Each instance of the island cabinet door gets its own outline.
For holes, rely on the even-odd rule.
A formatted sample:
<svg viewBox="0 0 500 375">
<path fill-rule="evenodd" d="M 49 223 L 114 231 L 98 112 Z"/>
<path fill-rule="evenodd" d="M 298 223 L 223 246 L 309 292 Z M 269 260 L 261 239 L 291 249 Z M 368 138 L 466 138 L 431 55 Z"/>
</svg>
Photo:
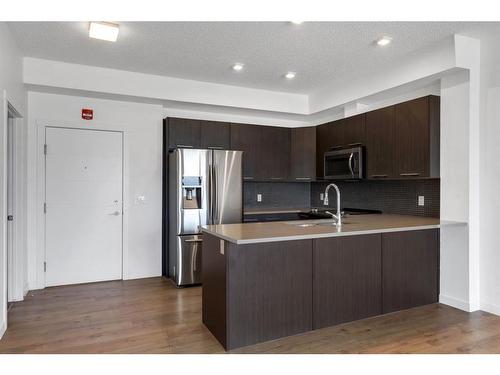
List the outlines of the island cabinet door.
<svg viewBox="0 0 500 375">
<path fill-rule="evenodd" d="M 382 235 L 383 261 L 383 313 L 387 313 L 433 303 L 438 302 L 439 274 L 439 229 L 434 229 L 424 230 L 388 233 Z"/>
<path fill-rule="evenodd" d="M 314 329 L 330 326 L 381 314 L 381 238 L 379 234 L 318 239 L 314 241 L 313 254 L 313 321 Z"/>
<path fill-rule="evenodd" d="M 229 244 L 226 254 L 227 260 L 227 350 L 304 332 L 312 330 L 312 240 L 289 241 L 241 245 Z"/>
</svg>

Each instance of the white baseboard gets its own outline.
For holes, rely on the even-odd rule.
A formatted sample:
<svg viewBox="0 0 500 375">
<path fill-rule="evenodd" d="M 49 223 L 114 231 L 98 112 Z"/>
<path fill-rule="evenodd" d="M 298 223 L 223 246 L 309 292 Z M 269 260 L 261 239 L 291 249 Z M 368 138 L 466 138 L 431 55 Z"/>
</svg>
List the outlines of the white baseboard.
<svg viewBox="0 0 500 375">
<path fill-rule="evenodd" d="M 6 331 L 7 325 L 6 327 L 6 322 L 3 322 L 0 327 L 0 339 L 1 339 Z"/>
<path fill-rule="evenodd" d="M 500 306 L 495 304 L 492 304 L 481 302 L 480 307 L 481 305 L 481 310 L 495 315 L 499 315 L 500 317 Z"/>
<path fill-rule="evenodd" d="M 439 302 L 446 305 L 468 312 L 470 312 L 470 306 L 469 302 L 441 294 L 440 294 L 439 298 Z"/>
</svg>

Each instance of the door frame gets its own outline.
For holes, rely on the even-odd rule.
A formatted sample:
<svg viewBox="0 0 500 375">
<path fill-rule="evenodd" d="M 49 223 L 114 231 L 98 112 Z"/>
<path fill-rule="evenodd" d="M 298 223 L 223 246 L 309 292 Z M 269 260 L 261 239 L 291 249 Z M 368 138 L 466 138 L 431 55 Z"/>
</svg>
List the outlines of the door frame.
<svg viewBox="0 0 500 375">
<path fill-rule="evenodd" d="M 46 196 L 46 171 L 44 147 L 46 140 L 46 128 L 59 128 L 66 129 L 121 133 L 122 137 L 122 250 L 122 280 L 128 279 L 128 242 L 125 235 L 128 231 L 129 225 L 128 210 L 132 202 L 128 201 L 129 179 L 128 161 L 129 153 L 127 144 L 128 134 L 117 125 L 113 125 L 100 123 L 93 123 L 91 128 L 82 124 L 69 121 L 65 121 L 35 120 L 37 135 L 37 181 L 36 204 L 36 245 L 36 259 L 34 259 L 34 267 L 36 271 L 35 281 L 36 285 L 33 289 L 42 289 L 46 287 L 46 282 L 44 266 L 46 259 L 46 244 L 45 237 L 46 231 L 44 207 Z"/>
<path fill-rule="evenodd" d="M 7 102 L 7 122 L 10 113 L 13 119 L 12 122 L 12 175 L 9 176 L 7 167 L 6 174 L 7 177 L 6 184 L 8 190 L 9 178 L 12 178 L 12 212 L 14 216 L 12 223 L 12 231 L 11 248 L 7 248 L 7 274 L 8 278 L 7 283 L 7 296 L 8 302 L 22 301 L 27 290 L 24 280 L 26 257 L 26 243 L 25 232 L 26 224 L 25 205 L 26 189 L 24 167 L 23 161 L 25 157 L 23 137 L 23 119 L 21 115 L 10 102 Z M 8 122 L 7 125 L 6 133 L 8 136 Z M 8 138 L 6 143 L 11 142 Z"/>
<path fill-rule="evenodd" d="M 7 239 L 7 210 L 8 160 L 7 143 L 9 112 L 14 119 L 14 130 L 17 134 L 14 140 L 16 156 L 14 159 L 13 172 L 14 191 L 17 186 L 26 186 L 24 164 L 26 160 L 26 152 L 23 121 L 22 115 L 16 110 L 6 90 L 3 90 L 3 97 L 2 106 L 3 114 L 0 125 L 2 143 L 0 149 L 2 164 L 2 171 L 0 191 L 1 208 L 0 217 L 0 264 L 2 279 L 0 283 L 1 292 L 0 297 L 1 318 L 0 323 L 0 339 L 8 327 L 7 311 L 8 297 L 11 292 L 15 292 L 15 300 L 22 300 L 25 292 L 25 268 L 22 263 L 26 261 L 26 249 L 16 245 L 24 243 L 17 240 L 25 238 L 26 225 L 22 225 L 26 218 L 25 211 L 26 194 L 16 194 L 13 198 L 12 204 L 18 218 L 19 225 L 13 225 L 12 232 L 13 238 L 12 247 L 8 250 Z M 6 263 L 9 258 L 9 264 Z"/>
</svg>

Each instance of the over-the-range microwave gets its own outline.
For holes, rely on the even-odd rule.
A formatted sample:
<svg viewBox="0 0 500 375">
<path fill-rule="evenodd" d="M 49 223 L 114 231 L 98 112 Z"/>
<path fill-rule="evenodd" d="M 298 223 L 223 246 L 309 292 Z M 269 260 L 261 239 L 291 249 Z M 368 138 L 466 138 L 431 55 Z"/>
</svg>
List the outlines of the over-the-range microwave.
<svg viewBox="0 0 500 375">
<path fill-rule="evenodd" d="M 356 147 L 331 150 L 324 153 L 324 179 L 363 179 L 363 146 L 356 146 Z"/>
</svg>

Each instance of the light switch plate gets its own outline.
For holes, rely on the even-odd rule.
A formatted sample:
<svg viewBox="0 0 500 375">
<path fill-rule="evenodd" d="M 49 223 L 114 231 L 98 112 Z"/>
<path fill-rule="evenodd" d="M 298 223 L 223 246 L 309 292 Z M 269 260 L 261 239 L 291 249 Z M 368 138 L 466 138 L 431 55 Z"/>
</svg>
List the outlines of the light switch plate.
<svg viewBox="0 0 500 375">
<path fill-rule="evenodd" d="M 135 199 L 135 203 L 139 205 L 143 205 L 146 204 L 146 197 L 143 195 L 137 195 Z"/>
<path fill-rule="evenodd" d="M 425 197 L 423 196 L 418 196 L 418 206 L 424 206 L 425 204 Z"/>
<path fill-rule="evenodd" d="M 225 244 L 224 240 L 220 240 L 220 254 L 223 255 L 224 255 L 225 249 L 224 250 Z"/>
<path fill-rule="evenodd" d="M 257 194 L 257 202 L 262 202 L 262 194 Z"/>
</svg>

